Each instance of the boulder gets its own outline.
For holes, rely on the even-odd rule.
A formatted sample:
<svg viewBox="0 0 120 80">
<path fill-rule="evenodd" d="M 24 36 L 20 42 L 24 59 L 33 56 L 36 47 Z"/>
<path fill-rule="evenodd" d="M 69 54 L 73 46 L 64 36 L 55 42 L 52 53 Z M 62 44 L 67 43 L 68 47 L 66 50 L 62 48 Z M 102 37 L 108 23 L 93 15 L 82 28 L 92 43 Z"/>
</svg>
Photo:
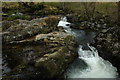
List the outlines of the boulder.
<svg viewBox="0 0 120 80">
<path fill-rule="evenodd" d="M 18 78 L 22 77 L 23 78 L 27 77 L 28 79 L 33 78 L 38 78 L 42 79 L 47 78 L 60 78 L 61 76 L 64 72 L 70 63 L 75 59 L 77 55 L 75 52 L 74 46 L 75 44 L 74 38 L 73 36 L 63 32 L 50 32 L 52 33 L 44 34 L 39 34 L 33 37 L 33 38 L 17 41 L 11 41 L 9 44 L 3 45 L 3 54 L 7 54 L 8 58 L 11 61 L 9 62 L 8 61 L 8 66 L 10 66 L 12 65 L 11 69 L 13 69 L 9 72 L 5 74 L 8 74 L 6 75 L 13 76 L 13 78 L 16 78 L 16 74 Z M 14 62 L 17 64 L 14 64 L 10 63 L 10 62 Z"/>
<path fill-rule="evenodd" d="M 57 31 L 59 30 L 57 26 L 57 24 L 59 20 L 59 16 L 47 16 L 49 17 L 35 19 L 30 21 L 26 20 L 20 20 L 9 22 L 10 21 L 3 22 L 3 26 L 2 26 L 4 30 L 3 33 L 3 42 L 8 43 L 12 41 L 17 41 L 22 40 L 29 37 L 34 36 L 38 34 L 45 33 L 49 33 L 53 31 Z M 15 25 L 12 24 L 15 23 L 17 22 L 17 24 Z"/>
<path fill-rule="evenodd" d="M 120 28 L 118 27 L 113 27 L 109 28 L 105 30 L 103 30 L 99 33 L 98 34 L 95 39 L 95 43 L 96 41 L 95 45 L 99 51 L 100 55 L 101 56 L 105 59 L 110 61 L 115 67 L 117 67 L 119 74 L 120 72 L 120 48 L 119 50 L 120 46 L 120 44 L 119 37 L 120 39 L 119 34 Z"/>
</svg>

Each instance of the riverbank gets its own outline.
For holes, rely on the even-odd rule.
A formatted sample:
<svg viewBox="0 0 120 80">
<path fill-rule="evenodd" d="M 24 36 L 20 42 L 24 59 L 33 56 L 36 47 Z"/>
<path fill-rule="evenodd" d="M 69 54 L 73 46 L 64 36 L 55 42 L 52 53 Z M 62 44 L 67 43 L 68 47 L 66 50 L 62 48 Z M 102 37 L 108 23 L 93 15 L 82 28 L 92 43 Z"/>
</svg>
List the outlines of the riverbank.
<svg viewBox="0 0 120 80">
<path fill-rule="evenodd" d="M 65 33 L 62 29 L 58 28 L 57 27 L 57 22 L 59 19 L 59 17 L 57 16 L 50 16 L 41 19 L 37 19 L 30 21 L 22 21 L 20 20 L 18 24 L 13 26 L 11 26 L 7 29 L 4 30 L 3 35 L 3 59 L 4 63 L 3 68 L 3 78 L 8 79 L 7 76 L 9 77 L 13 76 L 12 77 L 11 79 L 18 78 L 23 78 L 27 79 L 34 78 L 42 78 L 40 79 L 49 78 L 59 78 L 68 66 L 75 58 L 77 55 L 75 52 L 74 45 L 75 47 L 74 37 L 71 35 Z M 52 19 L 54 23 L 48 22 Z M 29 24 L 33 22 L 35 23 L 31 25 Z M 52 32 L 51 30 L 52 27 Z M 17 64 L 12 64 L 15 63 Z M 47 20 L 47 24 L 46 22 Z M 54 28 L 54 32 L 53 30 Z"/>
<path fill-rule="evenodd" d="M 6 67 L 10 68 L 10 72 L 9 69 L 7 73 L 3 74 L 9 76 L 13 76 L 17 75 L 18 78 L 22 76 L 23 77 L 31 76 L 32 75 L 40 72 L 42 71 L 40 70 L 45 68 L 41 74 L 41 77 L 44 73 L 44 76 L 50 77 L 52 78 L 56 76 L 61 75 L 64 71 L 69 65 L 69 64 L 73 62 L 77 53 L 76 54 L 75 47 L 74 38 L 72 38 L 72 36 L 67 35 L 62 28 L 58 28 L 57 25 L 59 19 L 60 21 L 60 16 L 51 16 L 43 18 L 33 20 L 31 21 L 21 20 L 13 21 L 14 24 L 13 25 L 11 24 L 9 28 L 4 29 L 3 34 L 3 58 L 6 66 L 4 66 L 7 71 Z M 101 37 L 99 36 L 101 33 L 100 31 L 97 34 L 96 38 L 95 36 L 95 44 L 92 45 L 96 46 L 99 52 L 99 55 L 105 59 L 110 61 L 114 66 L 118 68 L 118 73 L 119 71 L 119 63 L 118 61 L 120 60 L 119 55 L 119 53 L 117 57 L 111 50 L 111 53 L 106 52 L 105 50 L 109 49 L 109 47 L 99 43 L 98 40 L 102 40 L 97 38 Z M 50 70 L 53 67 L 49 67 L 50 65 L 55 67 L 56 68 L 55 73 L 58 72 L 58 74 L 51 74 L 54 72 Z M 107 28 L 105 29 L 101 30 L 103 33 L 106 32 Z M 2 22 L 6 24 L 4 25 L 10 24 L 9 20 L 8 22 Z M 115 47 L 117 46 L 111 46 L 113 47 L 119 51 L 120 50 Z M 49 70 L 50 72 L 48 73 L 52 75 L 50 76 L 51 75 L 48 76 L 47 74 Z M 36 75 L 31 77 L 33 78 L 36 77 L 39 77 Z M 62 54 L 66 52 L 66 56 Z M 54 21 L 50 22 L 51 18 Z M 14 65 L 13 62 L 18 63 Z M 89 27 L 83 27 L 86 29 Z M 28 75 L 23 74 L 24 72 Z M 105 33 L 106 35 L 110 33 Z M 59 62 L 56 62 L 56 58 L 57 60 Z M 53 26 L 55 27 L 51 27 L 51 25 Z M 95 29 L 93 26 L 93 30 Z M 60 64 L 64 63 L 63 65 Z M 17 23 L 17 24 L 15 23 L 16 21 Z M 31 23 L 34 22 L 34 24 Z M 101 48 L 105 47 L 104 48 L 104 49 Z M 62 71 L 59 70 L 63 69 L 62 70 Z M 47 28 L 50 27 L 52 28 Z M 104 39 L 106 38 L 101 38 Z M 7 56 L 6 58 L 4 57 Z M 30 74 L 27 73 L 29 72 Z M 53 30 L 54 28 L 54 32 Z M 63 47 L 64 45 L 64 49 Z M 63 59 L 62 57 L 63 55 Z"/>
<path fill-rule="evenodd" d="M 96 47 L 98 51 L 100 56 L 104 59 L 110 61 L 118 70 L 119 75 L 120 73 L 120 63 L 119 65 L 120 57 L 120 49 L 119 51 L 120 43 L 120 39 L 119 34 L 120 36 L 120 30 L 119 25 L 116 19 L 115 18 L 111 18 L 110 15 L 106 15 L 100 12 L 98 12 L 94 18 L 88 17 L 90 15 L 84 15 L 77 10 L 79 12 L 72 11 L 71 9 L 65 8 L 66 7 L 62 8 L 59 6 L 55 7 L 57 6 L 52 7 L 46 3 L 45 5 L 41 4 L 37 5 L 37 8 L 35 8 L 35 3 L 32 7 L 30 3 L 20 4 L 21 5 L 25 5 L 20 9 L 23 9 L 19 11 L 16 7 L 14 13 L 14 7 L 10 8 L 6 8 L 3 10 L 4 14 L 3 13 L 2 30 L 2 38 L 3 64 L 4 73 L 3 75 L 6 80 L 17 78 L 17 79 L 24 78 L 28 80 L 31 78 L 39 78 L 44 79 L 45 77 L 50 78 L 63 78 L 63 74 L 64 72 L 68 67 L 75 59 L 78 56 L 76 51 L 76 47 L 78 47 L 78 45 L 76 45 L 74 36 L 68 34 L 63 31 L 65 30 L 61 27 L 57 27 L 58 22 L 60 21 L 61 17 L 66 16 L 68 17 L 68 22 L 73 23 L 70 27 L 79 30 L 88 30 L 88 34 L 89 34 L 89 30 L 92 31 L 96 32 L 96 37 L 94 38 L 95 42 L 89 45 Z M 114 6 L 112 5 L 114 8 L 116 8 L 114 3 Z M 26 7 L 25 11 L 23 8 L 26 6 Z M 113 12 L 109 12 L 105 14 L 112 13 Z M 29 11 L 33 11 L 34 12 L 29 12 Z M 111 6 L 111 5 L 107 5 L 107 6 Z M 62 5 L 64 4 L 59 4 Z"/>
</svg>

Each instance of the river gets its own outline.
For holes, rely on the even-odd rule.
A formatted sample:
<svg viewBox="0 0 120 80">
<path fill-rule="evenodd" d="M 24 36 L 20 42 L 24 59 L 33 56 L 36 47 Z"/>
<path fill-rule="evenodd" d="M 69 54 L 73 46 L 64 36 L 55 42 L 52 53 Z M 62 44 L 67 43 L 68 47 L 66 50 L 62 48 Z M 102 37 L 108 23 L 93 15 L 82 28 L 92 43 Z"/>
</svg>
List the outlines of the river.
<svg viewBox="0 0 120 80">
<path fill-rule="evenodd" d="M 87 30 L 78 30 L 70 28 L 71 23 L 67 22 L 67 18 L 65 17 L 60 20 L 62 21 L 59 21 L 58 25 L 59 27 L 63 27 L 66 33 L 74 35 L 76 39 L 77 45 L 78 43 L 78 47 L 77 51 L 79 56 L 78 57 L 73 63 L 71 63 L 67 70 L 66 70 L 64 75 L 66 79 L 67 78 L 117 78 L 118 76 L 117 69 L 113 66 L 112 65 L 109 61 L 105 60 L 101 57 L 100 57 L 96 48 L 92 46 L 89 45 L 92 43 L 94 43 L 94 38 L 96 34 L 97 33 Z"/>
</svg>

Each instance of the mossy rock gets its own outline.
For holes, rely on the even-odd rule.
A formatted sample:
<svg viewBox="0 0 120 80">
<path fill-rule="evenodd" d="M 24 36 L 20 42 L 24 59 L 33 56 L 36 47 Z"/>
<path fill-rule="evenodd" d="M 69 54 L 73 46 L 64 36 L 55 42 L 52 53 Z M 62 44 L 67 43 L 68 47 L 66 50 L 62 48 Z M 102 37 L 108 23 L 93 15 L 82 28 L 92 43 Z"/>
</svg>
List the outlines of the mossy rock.
<svg viewBox="0 0 120 80">
<path fill-rule="evenodd" d="M 35 19 L 30 21 L 24 20 L 17 20 L 18 22 L 18 24 L 14 24 L 14 25 L 11 24 L 17 21 L 11 21 L 13 22 L 8 24 L 10 25 L 4 25 L 2 26 L 4 30 L 3 34 L 5 32 L 8 32 L 4 34 L 3 35 L 3 41 L 4 43 L 8 43 L 12 41 L 17 41 L 21 40 L 34 36 L 38 34 L 45 33 L 49 33 L 55 31 L 59 31 L 59 28 L 57 26 L 58 20 L 59 22 L 59 17 L 57 16 L 52 16 L 52 15 L 47 17 L 40 19 L 42 18 L 38 19 Z"/>
<path fill-rule="evenodd" d="M 8 64 L 13 66 L 12 69 L 13 70 L 9 73 L 6 74 L 10 75 L 15 74 L 14 76 L 18 74 L 20 75 L 24 75 L 24 77 L 31 78 L 42 78 L 40 79 L 49 78 L 61 78 L 61 76 L 64 72 L 71 62 L 73 62 L 77 55 L 75 52 L 74 45 L 75 47 L 75 39 L 73 35 L 67 34 L 63 32 L 50 32 L 52 33 L 45 34 L 41 34 L 34 36 L 34 38 L 18 41 L 13 41 L 13 42 L 9 44 L 3 45 L 3 54 L 6 55 L 4 54 L 8 55 L 9 59 L 13 62 L 14 61 L 16 61 L 17 64 L 14 64 L 14 67 L 13 64 L 9 63 Z M 32 67 L 33 71 L 30 70 Z M 20 77 L 22 76 L 17 76 Z"/>
</svg>

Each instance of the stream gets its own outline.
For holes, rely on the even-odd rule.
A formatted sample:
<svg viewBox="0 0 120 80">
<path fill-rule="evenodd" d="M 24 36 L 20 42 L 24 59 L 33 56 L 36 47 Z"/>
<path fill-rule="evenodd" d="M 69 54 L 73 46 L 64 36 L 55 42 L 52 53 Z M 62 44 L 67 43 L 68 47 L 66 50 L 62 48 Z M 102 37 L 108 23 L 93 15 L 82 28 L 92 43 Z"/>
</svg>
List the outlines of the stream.
<svg viewBox="0 0 120 80">
<path fill-rule="evenodd" d="M 105 60 L 101 57 L 98 54 L 98 52 L 96 48 L 92 46 L 89 45 L 92 43 L 94 43 L 94 38 L 96 34 L 97 33 L 87 30 L 77 30 L 70 28 L 71 23 L 67 22 L 67 18 L 65 17 L 60 20 L 62 21 L 59 21 L 58 26 L 59 27 L 63 27 L 66 33 L 74 35 L 76 39 L 77 45 L 78 43 L 78 47 L 77 51 L 79 56 L 78 57 L 68 68 L 65 72 L 64 76 L 66 77 L 64 78 L 117 78 L 118 76 L 117 69 L 113 66 L 112 65 L 109 61 Z"/>
<path fill-rule="evenodd" d="M 72 23 L 67 22 L 67 18 L 65 17 L 64 17 L 59 22 L 57 26 L 59 27 L 63 27 L 65 32 L 74 36 L 75 36 L 75 40 L 77 45 L 77 48 L 76 48 L 78 56 L 74 61 L 74 62 L 70 64 L 68 68 L 66 70 L 64 74 L 64 77 L 68 79 L 71 78 L 118 78 L 117 68 L 112 65 L 109 61 L 105 60 L 101 57 L 100 57 L 96 48 L 90 45 L 95 43 L 94 39 L 97 33 L 90 30 L 79 30 L 70 28 L 70 25 L 71 27 Z M 26 78 L 30 78 L 31 75 L 36 77 L 37 76 L 39 76 L 35 74 L 36 75 L 33 75 L 34 72 L 35 73 L 39 73 L 39 69 L 38 71 L 33 65 L 31 61 L 33 61 L 35 56 L 34 57 L 35 52 L 40 51 L 44 51 L 46 50 L 40 47 L 44 47 L 43 46 L 42 44 L 41 46 L 38 44 L 30 45 L 27 44 L 25 45 L 18 46 L 14 45 L 12 47 L 9 45 L 10 46 L 5 46 L 4 45 L 5 49 L 3 49 L 4 55 L 3 53 L 2 60 L 2 75 L 6 77 L 7 76 Z M 20 62 L 22 62 L 28 65 L 29 63 L 29 67 L 23 66 L 24 64 L 19 66 L 20 68 L 18 68 L 20 72 L 13 71 L 15 67 L 17 70 L 16 66 L 20 65 L 18 64 L 23 64 Z M 24 69 L 25 72 L 22 72 L 21 68 L 22 69 Z M 37 56 L 42 56 L 42 54 L 41 54 Z M 28 72 L 33 73 L 31 74 Z"/>
</svg>

